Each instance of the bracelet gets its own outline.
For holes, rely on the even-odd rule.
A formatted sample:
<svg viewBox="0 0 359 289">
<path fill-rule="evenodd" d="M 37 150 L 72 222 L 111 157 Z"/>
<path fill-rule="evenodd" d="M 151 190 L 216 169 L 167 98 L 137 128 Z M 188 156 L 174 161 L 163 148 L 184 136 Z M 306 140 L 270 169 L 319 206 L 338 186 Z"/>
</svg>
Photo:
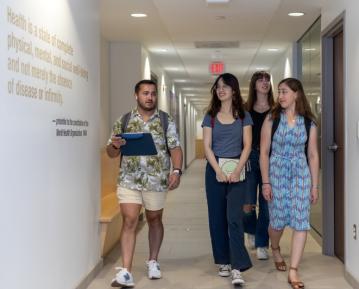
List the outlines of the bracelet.
<svg viewBox="0 0 359 289">
<path fill-rule="evenodd" d="M 261 184 L 263 185 L 261 186 L 266 185 L 271 185 L 271 183 L 267 182 Z"/>
<path fill-rule="evenodd" d="M 312 186 L 312 188 L 319 189 L 319 185 L 315 186 Z"/>
</svg>

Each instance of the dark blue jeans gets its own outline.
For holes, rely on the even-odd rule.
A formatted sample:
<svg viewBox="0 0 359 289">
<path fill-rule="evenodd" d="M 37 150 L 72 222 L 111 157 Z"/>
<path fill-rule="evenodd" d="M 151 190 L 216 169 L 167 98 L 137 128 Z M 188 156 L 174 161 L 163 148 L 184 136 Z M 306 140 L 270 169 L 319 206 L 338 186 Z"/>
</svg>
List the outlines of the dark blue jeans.
<svg viewBox="0 0 359 289">
<path fill-rule="evenodd" d="M 208 207 L 209 225 L 213 255 L 216 264 L 231 264 L 232 268 L 243 271 L 253 267 L 244 243 L 243 219 L 244 189 L 244 182 L 233 183 L 231 184 L 218 182 L 216 178 L 216 174 L 211 165 L 207 162 L 205 180 Z"/>
<path fill-rule="evenodd" d="M 257 188 L 258 190 L 258 204 L 259 208 L 257 217 L 256 211 L 254 210 L 249 213 L 244 214 L 243 220 L 244 226 L 244 232 L 255 235 L 255 247 L 268 247 L 269 243 L 268 229 L 269 223 L 269 218 L 268 203 L 264 198 L 262 194 L 262 181 L 259 163 L 259 150 L 252 150 L 249 158 L 251 170 L 246 174 L 246 179 L 244 183 L 245 187 L 246 195 L 246 199 L 245 204 L 250 204 L 257 205 Z"/>
</svg>

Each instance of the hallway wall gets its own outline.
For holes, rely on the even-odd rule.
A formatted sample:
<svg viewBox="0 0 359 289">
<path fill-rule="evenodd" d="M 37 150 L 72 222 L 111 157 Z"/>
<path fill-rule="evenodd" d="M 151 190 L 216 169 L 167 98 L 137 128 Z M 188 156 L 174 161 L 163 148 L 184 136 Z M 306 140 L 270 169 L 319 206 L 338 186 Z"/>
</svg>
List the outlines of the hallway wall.
<svg viewBox="0 0 359 289">
<path fill-rule="evenodd" d="M 101 60 L 102 74 L 102 82 L 103 86 L 109 85 L 109 101 L 106 101 L 107 96 L 105 87 L 102 96 L 104 99 L 102 102 L 110 107 L 109 112 L 109 117 L 108 130 L 106 140 L 108 139 L 113 123 L 123 114 L 129 111 L 136 106 L 134 94 L 134 87 L 136 83 L 144 78 L 144 70 L 146 57 L 149 57 L 150 69 L 158 76 L 158 107 L 165 111 L 169 112 L 169 97 L 168 95 L 169 89 L 172 85 L 172 80 L 166 75 L 165 71 L 152 60 L 148 52 L 144 49 L 140 43 L 122 42 L 111 42 L 103 39 L 102 44 L 102 56 Z M 105 121 L 106 118 L 106 110 L 102 110 L 102 116 Z M 109 46 L 109 54 L 106 55 L 107 46 Z M 108 65 L 110 74 L 106 75 Z"/>
<path fill-rule="evenodd" d="M 101 147 L 104 147 L 107 143 L 110 133 L 111 129 L 110 106 L 110 64 L 109 59 L 110 47 L 110 43 L 105 39 L 101 36 L 101 44 L 100 48 L 101 58 L 101 67 L 100 80 L 101 94 L 100 101 L 101 105 L 100 126 L 100 137 Z"/>
<path fill-rule="evenodd" d="M 110 54 L 108 60 L 110 64 L 110 130 L 114 122 L 123 114 L 131 110 L 135 106 L 134 87 L 137 82 L 142 79 L 142 48 L 140 43 L 118 42 L 110 42 Z"/>
<path fill-rule="evenodd" d="M 352 232 L 353 224 L 359 225 L 359 210 L 358 212 L 359 196 L 358 192 L 359 184 L 358 174 L 359 168 L 359 134 L 358 130 L 359 122 L 358 114 L 359 102 L 358 93 L 359 95 L 359 84 L 358 80 L 359 70 L 359 36 L 357 30 L 359 23 L 358 17 L 359 11 L 359 2 L 355 0 L 338 1 L 334 0 L 327 0 L 322 10 L 322 31 L 326 29 L 329 24 L 345 10 L 344 35 L 344 70 L 345 86 L 344 90 L 345 108 L 345 133 L 346 137 L 345 142 L 345 209 L 346 213 L 345 218 L 345 262 L 346 269 L 350 275 L 356 279 L 357 284 L 359 284 L 359 238 L 354 241 Z"/>
<path fill-rule="evenodd" d="M 292 77 L 293 75 L 293 59 L 292 46 L 291 46 L 287 48 L 287 49 L 277 60 L 270 72 L 272 76 L 274 97 L 276 98 L 277 96 L 277 86 L 279 82 L 283 79 L 287 77 Z"/>
<path fill-rule="evenodd" d="M 136 104 L 133 94 L 134 85 L 144 77 L 144 73 L 145 61 L 148 56 L 151 72 L 155 73 L 158 78 L 158 107 L 163 110 L 169 112 L 170 105 L 169 92 L 173 85 L 173 81 L 168 77 L 163 68 L 157 65 L 148 52 L 142 47 L 140 43 L 116 42 L 111 42 L 103 38 L 101 41 L 101 135 L 101 146 L 105 145 L 108 139 L 113 123 L 119 116 L 133 108 Z M 175 92 L 176 98 L 179 98 L 179 119 L 180 123 L 179 134 L 182 146 L 184 149 L 184 118 L 186 118 L 187 132 L 187 160 L 185 160 L 188 164 L 195 158 L 195 139 L 196 135 L 194 114 L 196 109 L 191 108 L 191 113 L 185 113 L 184 106 L 183 97 L 175 85 Z"/>
<path fill-rule="evenodd" d="M 101 261 L 99 253 L 100 242 L 99 221 L 99 201 L 100 195 L 99 164 L 100 66 L 99 62 L 100 48 L 98 5 L 97 0 L 57 1 L 33 0 L 3 0 L 0 4 L 0 37 L 2 41 L 0 48 L 0 67 L 1 91 L 0 124 L 1 137 L 0 174 L 1 178 L 0 187 L 1 196 L 0 209 L 1 230 L 0 249 L 0 272 L 1 288 L 12 289 L 28 288 L 47 289 L 74 289 Z"/>
<path fill-rule="evenodd" d="M 196 131 L 196 117 L 197 113 L 195 107 L 189 102 L 187 102 L 186 107 L 186 112 L 187 110 L 186 117 L 187 121 L 186 122 L 186 131 L 187 135 L 186 140 L 187 140 L 186 145 L 187 149 L 186 160 L 185 160 L 187 165 L 188 165 L 194 160 L 196 156 L 195 154 L 196 136 L 197 132 Z"/>
</svg>

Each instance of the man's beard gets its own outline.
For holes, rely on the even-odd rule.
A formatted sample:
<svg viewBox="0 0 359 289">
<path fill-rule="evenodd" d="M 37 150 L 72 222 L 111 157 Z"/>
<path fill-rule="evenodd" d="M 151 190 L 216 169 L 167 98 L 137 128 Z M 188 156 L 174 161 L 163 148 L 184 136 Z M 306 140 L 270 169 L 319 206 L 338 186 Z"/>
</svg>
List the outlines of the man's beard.
<svg viewBox="0 0 359 289">
<path fill-rule="evenodd" d="M 150 107 L 144 106 L 138 101 L 137 102 L 138 105 L 142 110 L 147 111 L 151 111 L 156 109 L 157 105 L 157 103 L 155 102 L 151 103 L 154 104 Z"/>
</svg>

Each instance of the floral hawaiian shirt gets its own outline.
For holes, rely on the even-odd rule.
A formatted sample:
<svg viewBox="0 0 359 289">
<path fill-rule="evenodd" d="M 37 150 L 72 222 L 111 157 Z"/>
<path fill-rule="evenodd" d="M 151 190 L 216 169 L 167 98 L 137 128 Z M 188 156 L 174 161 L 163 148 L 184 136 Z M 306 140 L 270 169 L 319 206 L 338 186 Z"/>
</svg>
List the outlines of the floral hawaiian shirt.
<svg viewBox="0 0 359 289">
<path fill-rule="evenodd" d="M 170 169 L 170 157 L 167 151 L 164 134 L 160 119 L 158 110 L 153 114 L 147 122 L 144 121 L 137 109 L 133 109 L 125 132 L 147 132 L 151 133 L 157 150 L 158 154 L 154 156 L 122 156 L 121 168 L 117 181 L 119 186 L 134 190 L 145 191 L 153 191 L 160 192 L 168 190 L 168 180 Z M 180 146 L 180 144 L 175 123 L 172 117 L 168 116 L 167 140 L 169 150 Z M 121 116 L 113 125 L 112 135 L 114 135 L 122 133 Z"/>
</svg>

